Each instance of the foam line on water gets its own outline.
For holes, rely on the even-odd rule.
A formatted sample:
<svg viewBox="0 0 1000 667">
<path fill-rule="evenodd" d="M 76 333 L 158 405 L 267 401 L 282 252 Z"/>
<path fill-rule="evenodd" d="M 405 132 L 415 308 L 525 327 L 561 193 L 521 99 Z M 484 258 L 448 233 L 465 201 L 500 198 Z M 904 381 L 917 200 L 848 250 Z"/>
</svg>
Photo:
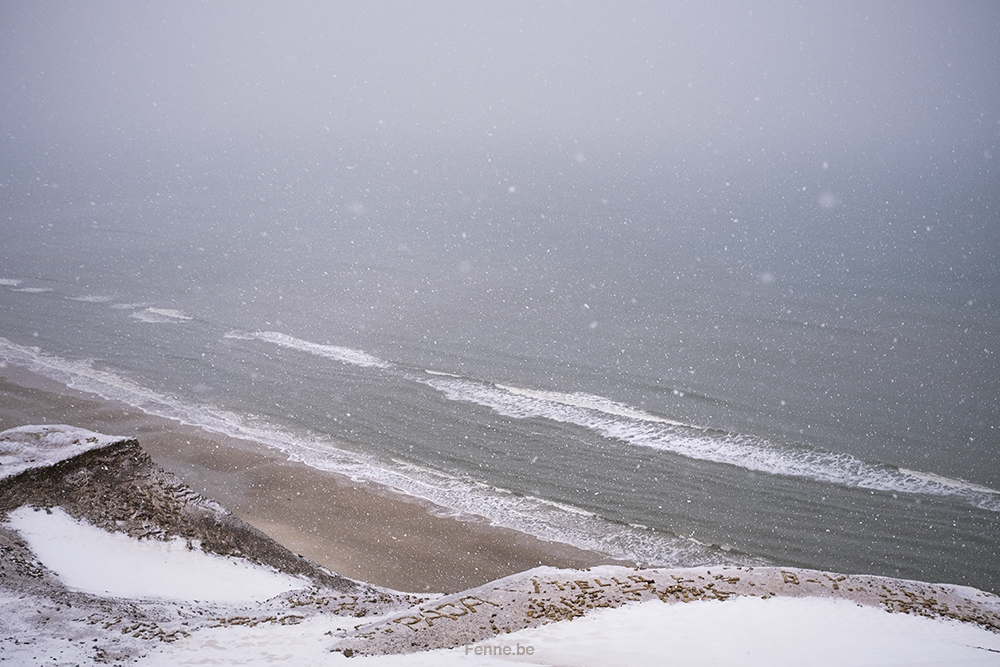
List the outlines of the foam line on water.
<svg viewBox="0 0 1000 667">
<path fill-rule="evenodd" d="M 363 351 L 339 346 L 320 344 L 296 338 L 279 332 L 264 331 L 249 333 L 231 332 L 226 334 L 226 338 L 266 341 L 284 347 L 326 358 L 364 367 L 370 367 L 387 368 L 392 366 L 387 362 Z"/>
<path fill-rule="evenodd" d="M 691 428 L 701 428 L 693 425 L 654 415 L 634 407 L 599 396 L 583 393 L 569 393 L 541 390 L 536 390 L 520 388 L 498 384 L 497 387 L 512 394 L 569 406 L 583 408 L 640 421 L 660 423 Z"/>
<path fill-rule="evenodd" d="M 142 310 L 137 311 L 131 314 L 130 317 L 148 323 L 168 323 L 191 320 L 194 319 L 178 310 L 149 307 Z"/>
<path fill-rule="evenodd" d="M 137 302 L 135 303 L 117 303 L 110 305 L 110 308 L 118 310 L 128 310 L 143 309 L 153 305 L 148 302 Z"/>
<path fill-rule="evenodd" d="M 107 296 L 95 295 L 81 295 L 83 296 L 70 297 L 66 297 L 68 300 L 89 303 L 107 303 L 111 301 L 111 298 Z"/>
<path fill-rule="evenodd" d="M 515 388 L 467 379 L 456 379 L 437 376 L 419 380 L 440 391 L 451 400 L 475 403 L 489 408 L 502 415 L 516 419 L 543 418 L 587 428 L 603 436 L 630 444 L 666 451 L 695 459 L 731 465 L 754 471 L 805 478 L 847 486 L 883 491 L 956 497 L 988 511 L 1000 511 L 1000 491 L 954 479 L 866 462 L 850 455 L 802 447 L 781 447 L 760 438 L 695 427 L 663 418 L 599 397 Z"/>
</svg>

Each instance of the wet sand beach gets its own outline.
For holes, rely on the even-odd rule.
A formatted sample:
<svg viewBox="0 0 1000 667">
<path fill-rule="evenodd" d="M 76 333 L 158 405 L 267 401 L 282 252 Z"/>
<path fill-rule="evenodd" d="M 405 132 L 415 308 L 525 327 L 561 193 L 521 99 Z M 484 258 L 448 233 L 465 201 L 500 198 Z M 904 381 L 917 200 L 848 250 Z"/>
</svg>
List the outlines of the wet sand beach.
<svg viewBox="0 0 1000 667">
<path fill-rule="evenodd" d="M 137 409 L 72 389 L 10 364 L 0 370 L 0 430 L 27 424 L 64 423 L 104 433 L 136 438 L 158 465 L 174 473 L 198 493 L 215 500 L 293 551 L 345 576 L 402 591 L 455 592 L 540 565 L 564 568 L 579 568 L 614 562 L 601 555 L 550 542 L 478 521 L 436 516 L 427 502 L 306 466 L 260 444 L 208 432 L 167 419 L 149 416 Z"/>
</svg>

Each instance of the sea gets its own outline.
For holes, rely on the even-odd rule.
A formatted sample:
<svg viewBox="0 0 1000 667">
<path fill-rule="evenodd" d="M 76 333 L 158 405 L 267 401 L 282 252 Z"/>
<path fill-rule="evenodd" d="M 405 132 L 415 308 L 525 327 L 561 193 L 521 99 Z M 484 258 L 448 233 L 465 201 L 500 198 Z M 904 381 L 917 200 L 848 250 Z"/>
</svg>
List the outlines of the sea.
<svg viewBox="0 0 1000 667">
<path fill-rule="evenodd" d="M 923 152 L 890 162 L 884 156 L 803 150 L 796 154 L 687 155 L 662 147 L 550 143 L 425 145 L 320 140 L 290 145 L 273 139 L 168 148 L 141 157 L 83 153 L 59 160 L 4 158 L 0 192 L 0 364 L 23 367 L 76 388 L 213 431 L 256 440 L 306 464 L 426 499 L 444 516 L 478 516 L 518 531 L 648 565 L 774 564 L 968 585 L 1000 594 L 1000 195 L 994 162 L 976 148 L 961 156 Z"/>
</svg>

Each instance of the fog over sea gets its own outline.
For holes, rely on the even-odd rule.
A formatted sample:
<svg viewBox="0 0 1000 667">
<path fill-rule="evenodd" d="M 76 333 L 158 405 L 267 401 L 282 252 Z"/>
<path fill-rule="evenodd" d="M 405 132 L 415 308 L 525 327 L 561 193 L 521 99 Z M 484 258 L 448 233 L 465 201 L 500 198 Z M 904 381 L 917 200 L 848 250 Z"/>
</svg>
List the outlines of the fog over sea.
<svg viewBox="0 0 1000 667">
<path fill-rule="evenodd" d="M 806 104 L 800 134 L 780 132 L 794 114 L 733 121 L 755 112 L 753 99 L 718 98 L 717 122 L 683 130 L 692 110 L 669 111 L 670 94 L 614 127 L 614 107 L 566 114 L 566 126 L 549 117 L 494 127 L 491 114 L 464 123 L 464 109 L 388 111 L 389 127 L 340 114 L 341 125 L 290 112 L 286 123 L 230 122 L 199 97 L 205 124 L 168 107 L 185 95 L 169 77 L 163 111 L 139 103 L 108 122 L 99 89 L 77 114 L 57 95 L 51 116 L 33 117 L 24 92 L 6 110 L 0 194 L 0 360 L 189 424 L 259 440 L 315 467 L 388 485 L 435 502 L 444 514 L 473 515 L 538 536 L 653 565 L 776 564 L 965 584 L 1000 593 L 1000 199 L 996 107 L 979 123 L 880 109 L 885 126 L 867 127 L 865 89 L 838 110 L 851 132 Z M 58 86 L 7 73 L 4 90 L 60 90 Z M 274 112 L 301 99 L 274 83 L 264 107 Z M 531 105 L 498 89 L 495 101 L 516 114 Z M 29 73 L 25 54 L 8 45 L 3 60 Z M 459 118 L 448 132 L 428 125 L 435 113 Z M 941 45 L 926 54 L 933 72 L 945 71 Z M 130 16 L 126 26 L 154 24 L 157 17 Z M 296 41 L 281 32 L 265 51 Z M 897 83 L 901 100 L 922 87 Z M 713 82 L 711 70 L 696 70 L 694 81 Z M 323 59 L 308 51 L 290 66 Z M 935 27 L 923 16 L 912 19 L 927 32 Z M 545 97 L 553 117 L 565 108 Z M 19 14 L 17 26 L 42 24 Z"/>
</svg>

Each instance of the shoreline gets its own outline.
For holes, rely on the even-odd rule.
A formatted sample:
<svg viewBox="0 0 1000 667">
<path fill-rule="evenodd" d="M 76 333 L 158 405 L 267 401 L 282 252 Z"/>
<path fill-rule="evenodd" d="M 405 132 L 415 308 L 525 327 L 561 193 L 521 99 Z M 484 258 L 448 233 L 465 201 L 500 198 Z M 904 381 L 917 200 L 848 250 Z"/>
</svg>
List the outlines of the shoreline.
<svg viewBox="0 0 1000 667">
<path fill-rule="evenodd" d="M 165 418 L 148 415 L 136 408 L 74 389 L 10 363 L 0 370 L 0 431 L 28 424 L 67 424 L 107 434 L 135 437 L 158 465 L 176 475 L 198 493 L 217 502 L 291 550 L 345 577 L 400 591 L 454 593 L 539 566 L 576 569 L 606 564 L 625 564 L 598 553 L 540 539 L 470 517 L 456 518 L 435 515 L 431 503 L 374 484 L 358 482 L 287 459 L 286 455 L 255 442 L 212 433 Z"/>
</svg>

